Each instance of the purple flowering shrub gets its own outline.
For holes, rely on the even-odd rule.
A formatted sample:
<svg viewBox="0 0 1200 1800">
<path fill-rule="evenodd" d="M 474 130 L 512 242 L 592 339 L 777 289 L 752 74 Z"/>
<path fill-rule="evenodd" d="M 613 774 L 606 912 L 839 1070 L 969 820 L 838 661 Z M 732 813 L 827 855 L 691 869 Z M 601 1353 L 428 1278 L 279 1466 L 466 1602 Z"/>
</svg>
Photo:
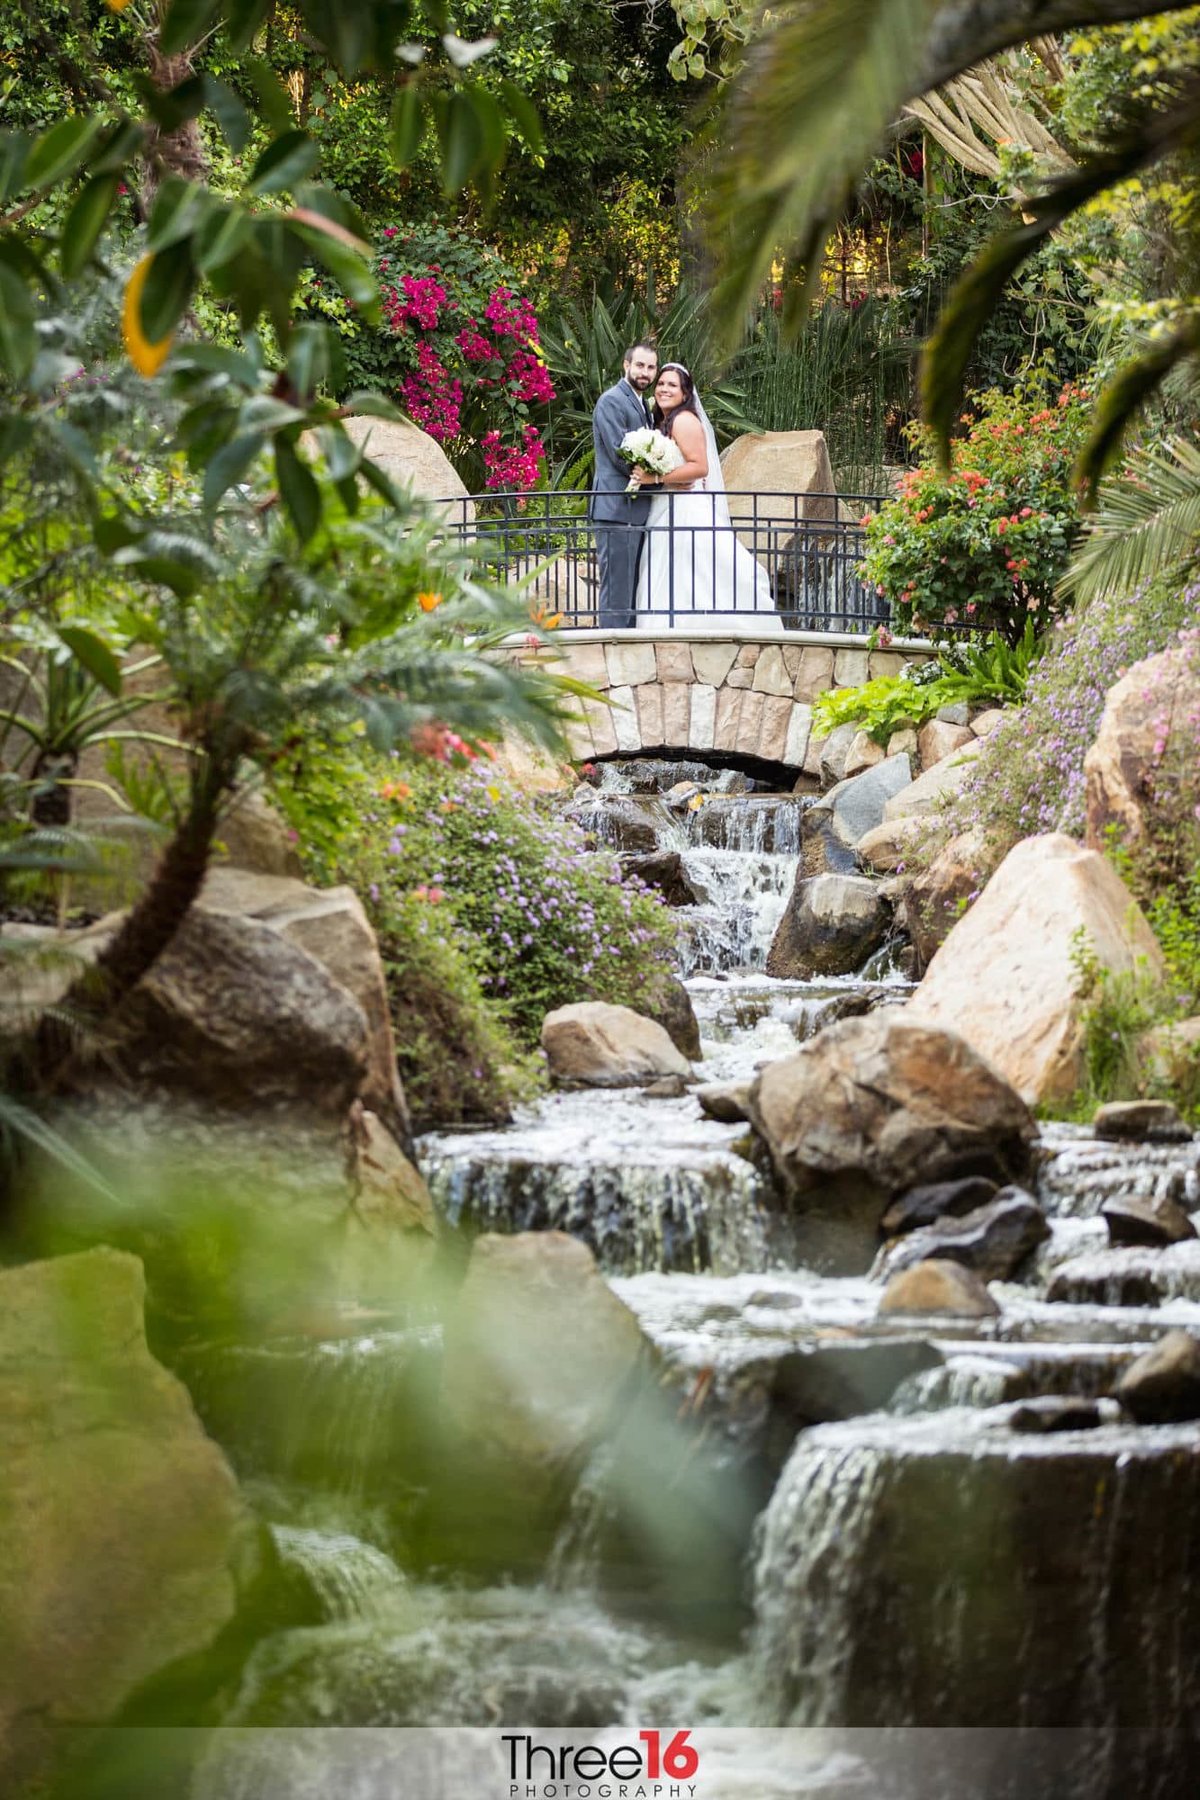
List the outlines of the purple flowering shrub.
<svg viewBox="0 0 1200 1800">
<path fill-rule="evenodd" d="M 1025 703 L 1008 709 L 972 768 L 962 790 L 944 816 L 940 841 L 977 826 L 1002 854 L 1022 838 L 1058 830 L 1082 839 L 1085 826 L 1084 758 L 1096 735 L 1107 692 L 1132 664 L 1165 648 L 1179 631 L 1200 619 L 1200 583 L 1184 588 L 1162 586 L 1127 597 L 1098 599 L 1064 624 L 1029 677 Z"/>
<path fill-rule="evenodd" d="M 557 1006 L 589 998 L 636 1004 L 649 982 L 668 968 L 675 928 L 669 909 L 639 882 L 621 877 L 615 859 L 589 852 L 578 829 L 511 786 L 492 766 L 480 763 L 466 769 L 439 769 L 414 777 L 411 797 L 399 811 L 387 847 L 391 879 L 451 918 L 468 940 L 480 984 L 523 1045 L 536 1045 L 545 1013 Z"/>
<path fill-rule="evenodd" d="M 589 852 L 579 829 L 511 786 L 505 776 L 485 760 L 378 760 L 344 739 L 321 758 L 315 779 L 276 788 L 312 877 L 349 883 L 358 892 L 377 933 L 385 966 L 400 1070 L 418 1130 L 460 1121 L 500 1122 L 537 1084 L 532 1055 L 546 1011 L 577 1000 L 596 999 L 644 1005 L 647 991 L 669 968 L 676 927 L 669 909 L 636 879 L 622 879 L 614 857 Z"/>
</svg>

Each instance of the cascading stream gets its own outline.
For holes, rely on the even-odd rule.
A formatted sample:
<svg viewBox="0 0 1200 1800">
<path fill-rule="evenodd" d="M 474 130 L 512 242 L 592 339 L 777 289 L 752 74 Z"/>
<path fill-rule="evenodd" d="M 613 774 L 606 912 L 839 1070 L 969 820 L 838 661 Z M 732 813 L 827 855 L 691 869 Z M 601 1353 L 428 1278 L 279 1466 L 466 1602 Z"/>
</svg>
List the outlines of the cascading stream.
<svg viewBox="0 0 1200 1800">
<path fill-rule="evenodd" d="M 623 1512 L 620 1430 L 573 1464 L 540 1579 L 505 1583 L 491 1573 L 460 1584 L 408 1551 L 397 1493 L 413 1478 L 413 1444 L 439 1410 L 436 1335 L 383 1329 L 327 1344 L 288 1344 L 260 1367 L 253 1351 L 210 1351 L 208 1366 L 266 1393 L 288 1363 L 303 1401 L 258 1460 L 297 1489 L 321 1456 L 341 1469 L 326 1491 L 346 1517 L 281 1506 L 270 1514 L 279 1558 L 312 1600 L 309 1624 L 268 1637 L 256 1648 L 227 1721 L 241 1725 L 545 1724 L 589 1731 L 647 1725 L 960 1726 L 1118 1723 L 1172 1729 L 1189 1714 L 1200 1647 L 1177 1597 L 1200 1578 L 1191 1522 L 1200 1503 L 1200 1447 L 1192 1428 L 1136 1427 L 1101 1412 L 1094 1428 L 1034 1431 L 1015 1422 L 1027 1402 L 1107 1396 L 1127 1363 L 1176 1323 L 1200 1333 L 1200 1262 L 1166 1251 L 1160 1291 L 1132 1304 L 1118 1281 L 1103 1303 L 1044 1297 L 1061 1262 L 1105 1246 L 1104 1199 L 1139 1192 L 1200 1205 L 1197 1146 L 1149 1151 L 1099 1144 L 1079 1127 L 1048 1127 L 1037 1186 L 1053 1235 L 1019 1279 L 998 1286 L 1000 1320 L 879 1319 L 879 1285 L 797 1268 L 786 1218 L 736 1144 L 745 1128 L 704 1118 L 693 1095 L 652 1099 L 630 1090 L 549 1094 L 504 1130 L 436 1133 L 421 1144 L 422 1163 L 442 1216 L 471 1233 L 563 1230 L 586 1241 L 651 1346 L 654 1381 L 687 1453 L 667 1468 L 666 1432 L 637 1440 L 659 1529 L 639 1536 Z M 672 778 L 642 765 L 609 765 L 571 810 L 597 842 L 631 856 L 675 852 L 698 903 L 681 909 L 682 961 L 702 1037 L 701 1080 L 744 1082 L 842 1013 L 905 997 L 900 979 L 773 982 L 762 969 L 796 871 L 804 799 L 745 791 L 746 777 L 689 766 L 678 774 L 711 785 L 698 807 L 662 797 Z M 700 1647 L 661 1602 L 688 1508 L 721 1514 L 722 1481 L 768 1505 L 734 1542 L 754 1577 L 749 1649 L 734 1627 Z M 934 1799 L 1038 1793 L 1037 1784 L 985 1787 L 952 1770 L 946 1780 L 860 1786 L 848 1764 L 845 1790 Z M 714 1800 L 807 1793 L 750 1749 L 712 1789 Z M 1105 1759 L 1089 1750 L 1053 1793 L 1116 1800 Z M 199 1790 L 199 1800 L 258 1800 L 246 1774 Z M 813 1793 L 843 1792 L 839 1769 Z M 622 1558 L 650 1559 L 631 1579 Z M 379 1504 L 381 1523 L 355 1524 Z"/>
</svg>

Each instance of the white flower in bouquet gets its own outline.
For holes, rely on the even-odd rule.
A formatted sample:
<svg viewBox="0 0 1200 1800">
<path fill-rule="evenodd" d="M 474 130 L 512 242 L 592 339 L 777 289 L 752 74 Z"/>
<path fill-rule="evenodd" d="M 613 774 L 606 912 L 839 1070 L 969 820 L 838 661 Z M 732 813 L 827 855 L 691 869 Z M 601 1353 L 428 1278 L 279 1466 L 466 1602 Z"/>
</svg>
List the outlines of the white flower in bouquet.
<svg viewBox="0 0 1200 1800">
<path fill-rule="evenodd" d="M 625 434 L 618 449 L 619 456 L 633 467 L 661 477 L 682 466 L 685 458 L 673 440 L 657 430 L 648 427 L 632 430 Z M 638 492 L 639 484 L 631 480 L 625 491 L 628 496 Z"/>
</svg>

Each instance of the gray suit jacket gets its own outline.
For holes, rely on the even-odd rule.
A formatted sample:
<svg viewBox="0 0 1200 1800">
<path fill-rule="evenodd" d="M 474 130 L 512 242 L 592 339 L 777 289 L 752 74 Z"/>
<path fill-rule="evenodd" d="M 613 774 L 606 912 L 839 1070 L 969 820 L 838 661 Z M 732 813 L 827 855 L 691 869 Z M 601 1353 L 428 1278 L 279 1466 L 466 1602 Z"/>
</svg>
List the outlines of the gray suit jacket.
<svg viewBox="0 0 1200 1800">
<path fill-rule="evenodd" d="M 597 522 L 644 523 L 649 511 L 650 492 L 626 498 L 623 493 L 630 476 L 630 468 L 616 453 L 626 432 L 648 426 L 650 421 L 643 402 L 628 382 L 623 379 L 600 396 L 593 413 L 593 440 L 595 452 L 595 475 L 589 502 L 589 517 Z"/>
</svg>

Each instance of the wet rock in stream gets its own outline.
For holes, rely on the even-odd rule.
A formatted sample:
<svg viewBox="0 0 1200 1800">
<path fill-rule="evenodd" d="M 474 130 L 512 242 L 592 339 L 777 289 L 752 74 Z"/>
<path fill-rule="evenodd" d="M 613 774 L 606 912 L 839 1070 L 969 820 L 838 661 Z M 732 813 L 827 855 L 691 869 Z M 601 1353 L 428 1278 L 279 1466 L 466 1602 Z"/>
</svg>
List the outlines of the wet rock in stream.
<svg viewBox="0 0 1200 1800">
<path fill-rule="evenodd" d="M 847 1273 L 868 1269 L 877 1249 L 879 1224 L 891 1196 L 921 1181 L 971 1173 L 1019 1180 L 1031 1166 L 1037 1126 L 1020 1096 L 956 1035 L 911 1022 L 904 1013 L 886 1010 L 831 1026 L 793 1056 L 764 1068 L 751 1089 L 750 1111 L 754 1127 L 768 1146 L 775 1174 L 796 1215 L 803 1261 L 820 1270 Z"/>
<path fill-rule="evenodd" d="M 1194 1239 L 1160 1249 L 1138 1247 L 1100 1251 L 1073 1258 L 1059 1266 L 1048 1285 L 1048 1300 L 1111 1307 L 1155 1307 L 1177 1297 L 1200 1302 L 1200 1240 Z"/>
<path fill-rule="evenodd" d="M 886 1251 L 881 1260 L 880 1275 L 884 1279 L 932 1258 L 948 1259 L 975 1271 L 984 1281 L 1009 1279 L 1037 1246 L 1051 1234 L 1044 1215 L 1034 1198 L 1016 1187 L 1001 1188 L 989 1202 L 962 1216 L 944 1218 L 910 1232 Z"/>
<path fill-rule="evenodd" d="M 1175 1201 L 1165 1198 L 1147 1201 L 1136 1197 L 1119 1196 L 1104 1202 L 1102 1214 L 1113 1247 L 1157 1246 L 1186 1241 L 1197 1236 L 1195 1227 L 1186 1212 Z"/>
</svg>

